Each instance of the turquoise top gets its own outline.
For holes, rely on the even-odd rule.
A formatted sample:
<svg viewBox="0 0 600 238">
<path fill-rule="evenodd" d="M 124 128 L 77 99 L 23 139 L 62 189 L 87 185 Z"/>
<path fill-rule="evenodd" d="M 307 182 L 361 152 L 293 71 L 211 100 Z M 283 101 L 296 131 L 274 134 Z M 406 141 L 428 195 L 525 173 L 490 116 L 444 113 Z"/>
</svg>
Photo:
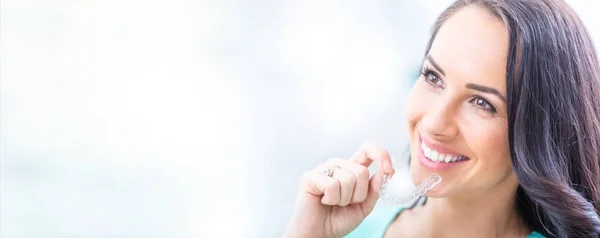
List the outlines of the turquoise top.
<svg viewBox="0 0 600 238">
<path fill-rule="evenodd" d="M 343 238 L 383 238 L 386 231 L 388 227 L 395 219 L 398 215 L 405 208 L 379 207 L 381 208 L 376 207 L 372 212 L 356 229 L 349 234 Z M 527 238 L 546 238 L 541 234 L 536 232 L 532 232 Z"/>
</svg>

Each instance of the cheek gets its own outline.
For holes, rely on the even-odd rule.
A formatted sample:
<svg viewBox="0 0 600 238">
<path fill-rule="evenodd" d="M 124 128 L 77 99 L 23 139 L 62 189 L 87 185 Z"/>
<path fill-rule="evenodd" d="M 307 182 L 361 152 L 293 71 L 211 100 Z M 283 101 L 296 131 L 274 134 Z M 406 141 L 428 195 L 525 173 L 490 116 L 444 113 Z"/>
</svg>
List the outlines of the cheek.
<svg viewBox="0 0 600 238">
<path fill-rule="evenodd" d="M 488 183 L 497 183 L 508 175 L 512 170 L 510 159 L 510 153 L 508 141 L 508 137 L 506 123 L 495 119 L 485 120 L 481 118 L 468 118 L 467 126 L 463 127 L 463 134 L 466 140 L 477 158 L 476 171 L 471 175 L 478 178 L 476 180 Z"/>
<path fill-rule="evenodd" d="M 484 119 L 473 113 L 465 113 L 464 118 L 466 122 L 462 129 L 465 138 L 479 157 L 488 157 L 492 155 L 498 155 L 503 157 L 509 154 L 508 137 L 506 122 L 502 121 L 503 118 Z"/>
</svg>

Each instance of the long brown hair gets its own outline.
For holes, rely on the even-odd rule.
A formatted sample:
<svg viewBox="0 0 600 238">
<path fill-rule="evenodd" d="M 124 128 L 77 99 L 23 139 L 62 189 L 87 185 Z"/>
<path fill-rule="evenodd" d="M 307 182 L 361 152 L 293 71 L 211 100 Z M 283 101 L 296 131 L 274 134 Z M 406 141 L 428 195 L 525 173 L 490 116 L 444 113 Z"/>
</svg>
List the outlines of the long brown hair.
<svg viewBox="0 0 600 238">
<path fill-rule="evenodd" d="M 507 71 L 508 120 L 509 140 L 512 165 L 520 184 L 517 192 L 518 210 L 529 227 L 549 237 L 600 237 L 600 67 L 594 46 L 587 31 L 578 16 L 565 2 L 556 0 L 458 0 L 445 10 L 436 21 L 426 52 L 428 52 L 441 25 L 454 13 L 464 7 L 473 4 L 483 7 L 506 24 L 510 38 Z"/>
</svg>

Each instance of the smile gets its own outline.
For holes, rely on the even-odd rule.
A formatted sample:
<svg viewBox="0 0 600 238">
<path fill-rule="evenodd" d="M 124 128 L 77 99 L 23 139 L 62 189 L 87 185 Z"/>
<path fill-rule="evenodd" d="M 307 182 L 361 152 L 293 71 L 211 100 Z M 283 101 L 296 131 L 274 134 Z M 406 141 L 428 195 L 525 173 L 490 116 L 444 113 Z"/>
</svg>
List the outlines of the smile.
<svg viewBox="0 0 600 238">
<path fill-rule="evenodd" d="M 441 153 L 430 148 L 423 142 L 421 142 L 421 148 L 423 151 L 426 158 L 433 162 L 442 163 L 440 162 L 448 163 L 459 162 L 466 159 L 466 157 L 464 156 L 449 155 Z"/>
</svg>

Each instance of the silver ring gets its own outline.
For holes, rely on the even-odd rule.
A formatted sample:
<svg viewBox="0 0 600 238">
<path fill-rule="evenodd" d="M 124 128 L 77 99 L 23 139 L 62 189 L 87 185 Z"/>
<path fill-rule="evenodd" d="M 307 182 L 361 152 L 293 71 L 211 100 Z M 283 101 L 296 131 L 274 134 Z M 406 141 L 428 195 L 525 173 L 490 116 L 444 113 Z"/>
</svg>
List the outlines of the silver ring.
<svg viewBox="0 0 600 238">
<path fill-rule="evenodd" d="M 328 168 L 324 170 L 323 173 L 325 175 L 329 177 L 332 177 L 333 175 L 333 170 L 332 168 Z"/>
</svg>

